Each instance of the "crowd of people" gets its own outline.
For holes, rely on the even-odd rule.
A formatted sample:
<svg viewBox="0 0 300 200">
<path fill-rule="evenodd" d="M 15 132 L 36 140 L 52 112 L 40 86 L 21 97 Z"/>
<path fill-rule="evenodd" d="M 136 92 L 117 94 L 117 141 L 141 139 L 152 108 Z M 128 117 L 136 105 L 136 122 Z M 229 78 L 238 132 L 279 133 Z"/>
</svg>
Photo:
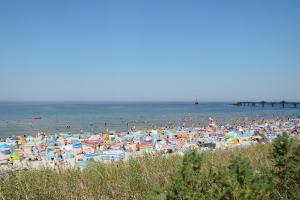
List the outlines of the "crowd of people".
<svg viewBox="0 0 300 200">
<path fill-rule="evenodd" d="M 300 119 L 280 119 L 264 120 L 266 119 L 253 120 L 241 119 L 232 124 L 218 124 L 216 120 L 209 118 L 209 122 L 207 126 L 203 127 L 185 127 L 184 123 L 181 127 L 171 128 L 167 126 L 159 129 L 154 129 L 138 130 L 134 127 L 130 128 L 127 132 L 119 132 L 109 131 L 102 133 L 83 132 L 77 133 L 60 133 L 50 134 L 46 132 L 38 132 L 34 135 L 11 136 L 5 139 L 0 139 L 0 161 L 2 165 L 14 167 L 15 166 L 24 166 L 24 162 L 28 166 L 41 166 L 39 165 L 30 163 L 37 163 L 49 166 L 76 166 L 93 160 L 100 161 L 125 159 L 129 156 L 134 155 L 141 155 L 145 152 L 170 153 L 181 153 L 183 154 L 191 149 L 197 148 L 202 150 L 237 147 L 242 147 L 258 143 L 270 143 L 278 134 L 289 134 L 299 138 L 300 126 Z"/>
</svg>

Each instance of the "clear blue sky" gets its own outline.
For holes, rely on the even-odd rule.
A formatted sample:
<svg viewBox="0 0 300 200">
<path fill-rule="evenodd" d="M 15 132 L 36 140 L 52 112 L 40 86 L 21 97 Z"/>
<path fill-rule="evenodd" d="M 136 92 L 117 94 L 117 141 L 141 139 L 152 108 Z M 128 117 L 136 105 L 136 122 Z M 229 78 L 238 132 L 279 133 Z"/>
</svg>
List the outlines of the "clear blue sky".
<svg viewBox="0 0 300 200">
<path fill-rule="evenodd" d="M 0 1 L 0 100 L 86 100 L 145 101 L 159 100 L 168 101 L 193 100 L 197 97 L 201 101 L 256 100 L 300 100 L 300 0 L 239 0 L 233 1 L 197 0 L 138 0 L 100 1 L 54 0 L 18 1 Z"/>
</svg>

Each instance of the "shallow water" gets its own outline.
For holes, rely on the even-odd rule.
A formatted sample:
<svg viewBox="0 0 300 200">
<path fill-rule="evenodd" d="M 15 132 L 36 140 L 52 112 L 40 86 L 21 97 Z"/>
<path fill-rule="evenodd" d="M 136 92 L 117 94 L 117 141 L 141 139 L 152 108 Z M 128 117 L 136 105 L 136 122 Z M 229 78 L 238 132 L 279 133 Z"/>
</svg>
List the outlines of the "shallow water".
<svg viewBox="0 0 300 200">
<path fill-rule="evenodd" d="M 215 103 L 207 102 L 196 105 L 192 102 L 132 102 L 128 103 L 102 102 L 0 102 L 0 136 L 31 134 L 39 130 L 47 131 L 52 133 L 59 132 L 78 132 L 81 130 L 99 132 L 105 129 L 123 131 L 127 129 L 127 122 L 130 127 L 134 125 L 139 128 L 149 127 L 150 125 L 163 126 L 167 124 L 171 124 L 182 125 L 184 122 L 186 126 L 199 125 L 204 125 L 208 123 L 208 118 L 212 117 L 223 123 L 239 118 L 271 118 L 280 117 L 284 118 L 291 117 L 300 116 L 300 108 L 291 108 L 271 107 L 267 106 L 263 108 L 259 106 L 253 107 L 247 107 L 233 106 L 230 102 Z M 33 119 L 33 117 L 42 117 L 42 119 Z M 69 124 L 70 128 L 66 128 Z"/>
</svg>

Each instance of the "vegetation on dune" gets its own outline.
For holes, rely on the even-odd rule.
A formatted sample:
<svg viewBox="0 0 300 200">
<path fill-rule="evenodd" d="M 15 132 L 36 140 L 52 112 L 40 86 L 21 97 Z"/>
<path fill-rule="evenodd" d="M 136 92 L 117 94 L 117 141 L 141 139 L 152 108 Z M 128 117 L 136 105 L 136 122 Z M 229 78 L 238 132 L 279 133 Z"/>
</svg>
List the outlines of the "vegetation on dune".
<svg viewBox="0 0 300 200">
<path fill-rule="evenodd" d="M 170 200 L 177 199 L 300 199 L 300 144 L 284 135 L 275 140 L 272 145 L 258 145 L 247 148 L 201 153 L 193 151 L 183 156 L 168 156 L 157 154 L 146 155 L 142 158 L 132 158 L 125 162 L 120 161 L 111 164 L 97 163 L 81 171 L 73 169 L 65 170 L 51 170 L 47 169 L 41 170 L 15 171 L 0 177 L 0 198 L 5 199 L 166 199 Z"/>
<path fill-rule="evenodd" d="M 242 199 L 246 200 L 257 199 L 300 199 L 300 144 L 290 139 L 286 134 L 276 139 L 268 153 L 264 152 L 265 158 L 260 158 L 266 165 L 250 163 L 251 157 L 247 158 L 237 153 L 232 156 L 228 164 L 223 163 L 215 168 L 211 167 L 208 173 L 202 173 L 206 170 L 202 170 L 203 160 L 203 155 L 196 152 L 192 152 L 184 157 L 182 166 L 175 172 L 171 176 L 171 182 L 167 188 L 166 194 L 166 198 L 171 200 L 176 199 L 180 200 L 189 199 L 225 199 L 223 200 Z M 252 154 L 253 159 L 259 154 Z"/>
</svg>

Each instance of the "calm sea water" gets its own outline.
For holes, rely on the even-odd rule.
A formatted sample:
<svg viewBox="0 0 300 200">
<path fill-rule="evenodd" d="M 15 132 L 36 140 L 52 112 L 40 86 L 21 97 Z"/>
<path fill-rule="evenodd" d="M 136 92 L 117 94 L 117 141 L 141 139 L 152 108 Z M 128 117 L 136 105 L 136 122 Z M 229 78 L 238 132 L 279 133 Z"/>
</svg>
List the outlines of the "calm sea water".
<svg viewBox="0 0 300 200">
<path fill-rule="evenodd" d="M 127 129 L 127 125 L 132 126 L 134 125 L 139 128 L 144 128 L 153 125 L 161 127 L 167 124 L 171 124 L 182 125 L 184 122 L 186 126 L 207 124 L 209 116 L 215 118 L 220 122 L 227 122 L 239 118 L 256 118 L 293 117 L 300 116 L 300 108 L 263 107 L 240 107 L 231 105 L 231 103 L 200 103 L 196 105 L 192 102 L 165 102 L 161 103 L 157 102 L 153 103 L 126 103 L 82 102 L 4 102 L 0 102 L 0 136 L 31 134 L 39 130 L 47 131 L 51 133 L 62 132 L 67 132 L 92 131 L 99 132 L 107 129 L 112 130 L 123 131 Z M 33 117 L 43 117 L 40 119 L 33 119 Z"/>
</svg>

